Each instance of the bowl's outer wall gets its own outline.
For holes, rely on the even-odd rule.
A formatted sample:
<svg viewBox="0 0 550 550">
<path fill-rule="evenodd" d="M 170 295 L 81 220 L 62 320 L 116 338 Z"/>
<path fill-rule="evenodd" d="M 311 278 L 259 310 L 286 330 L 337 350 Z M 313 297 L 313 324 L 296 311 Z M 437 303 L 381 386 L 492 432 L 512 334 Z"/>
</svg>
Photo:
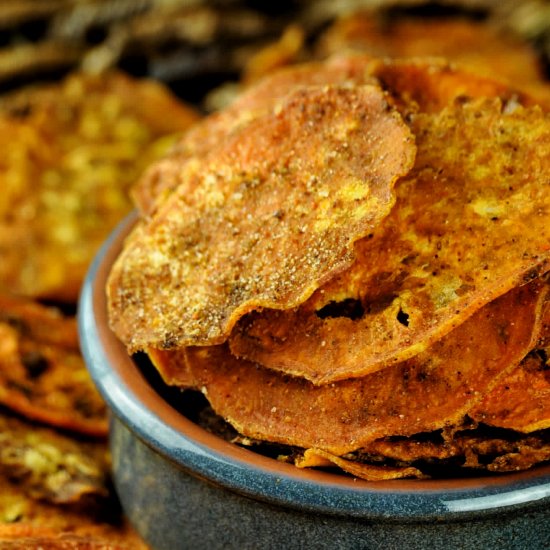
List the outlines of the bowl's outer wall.
<svg viewBox="0 0 550 550">
<path fill-rule="evenodd" d="M 116 485 L 122 499 L 123 506 L 137 530 L 157 550 L 171 550 L 205 548 L 210 550 L 245 549 L 339 549 L 383 549 L 426 550 L 430 549 L 539 550 L 550 548 L 550 512 L 547 508 L 524 511 L 520 514 L 509 513 L 479 521 L 450 521 L 438 520 L 408 522 L 380 521 L 311 513 L 282 507 L 254 500 L 194 477 L 160 455 L 143 442 L 120 421 L 115 419 L 112 426 L 112 447 Z"/>
<path fill-rule="evenodd" d="M 113 234 L 92 265 L 83 288 L 79 309 L 79 326 L 83 353 L 92 377 L 114 413 L 112 444 L 115 482 L 125 510 L 140 532 L 156 548 L 193 548 L 198 539 L 212 548 L 305 548 L 395 548 L 401 547 L 436 548 L 540 548 L 550 548 L 550 467 L 517 474 L 464 480 L 429 481 L 407 480 L 373 483 L 321 472 L 297 469 L 232 445 L 206 432 L 179 414 L 149 386 L 121 344 L 107 327 L 105 283 L 110 268 L 122 245 L 123 239 L 135 221 L 132 215 Z M 445 539 L 454 543 L 439 546 Z"/>
</svg>

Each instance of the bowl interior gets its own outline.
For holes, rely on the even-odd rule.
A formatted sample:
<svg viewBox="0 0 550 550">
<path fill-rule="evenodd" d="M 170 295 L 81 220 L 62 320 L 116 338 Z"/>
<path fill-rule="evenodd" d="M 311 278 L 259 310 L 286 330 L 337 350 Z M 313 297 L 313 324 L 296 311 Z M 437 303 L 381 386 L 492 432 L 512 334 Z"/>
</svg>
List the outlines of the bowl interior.
<svg viewBox="0 0 550 550">
<path fill-rule="evenodd" d="M 121 249 L 125 238 L 136 222 L 136 215 L 132 214 L 120 224 L 98 254 L 90 270 L 82 292 L 79 310 L 79 325 L 83 354 L 94 381 L 115 415 L 143 441 L 165 457 L 191 473 L 234 491 L 265 501 L 315 512 L 328 512 L 374 519 L 385 517 L 410 520 L 435 518 L 444 515 L 455 517 L 494 513 L 519 507 L 550 504 L 550 466 L 542 466 L 523 472 L 471 478 L 369 482 L 331 472 L 297 468 L 232 444 L 198 426 L 175 409 L 152 386 L 108 326 L 105 287 L 109 271 Z"/>
</svg>

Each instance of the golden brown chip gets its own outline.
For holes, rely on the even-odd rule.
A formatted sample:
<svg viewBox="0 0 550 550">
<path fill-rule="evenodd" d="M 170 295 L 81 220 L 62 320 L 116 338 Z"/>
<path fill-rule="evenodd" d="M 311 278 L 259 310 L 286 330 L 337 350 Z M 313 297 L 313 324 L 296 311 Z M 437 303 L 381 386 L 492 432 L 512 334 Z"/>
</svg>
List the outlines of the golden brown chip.
<svg viewBox="0 0 550 550">
<path fill-rule="evenodd" d="M 454 105 L 438 113 L 414 115 L 412 123 L 418 149 L 415 169 L 396 184 L 397 202 L 391 212 L 369 236 L 355 243 L 356 261 L 349 269 L 316 291 L 313 296 L 298 308 L 286 311 L 266 310 L 242 318 L 230 340 L 232 352 L 270 368 L 305 377 L 318 384 L 365 374 L 414 356 L 457 326 L 483 305 L 517 285 L 528 281 L 547 270 L 550 262 L 550 194 L 547 189 L 550 178 L 550 119 L 538 109 L 517 106 L 510 112 L 502 112 L 501 100 L 482 99 Z"/>
<path fill-rule="evenodd" d="M 296 62 L 302 52 L 306 36 L 303 28 L 296 24 L 290 24 L 284 31 L 278 40 L 259 49 L 247 61 L 242 71 L 242 80 L 247 84 L 256 81 L 275 70 L 286 65 Z"/>
<path fill-rule="evenodd" d="M 542 429 L 550 428 L 550 375 L 549 366 L 543 352 L 539 351 L 531 354 L 491 392 L 484 399 L 471 413 L 473 419 L 494 426 L 512 429 L 522 432 L 530 432 Z"/>
<path fill-rule="evenodd" d="M 387 461 L 400 464 L 417 464 L 421 462 L 425 465 L 450 464 L 472 468 L 480 467 L 483 462 L 488 463 L 486 457 L 494 457 L 503 455 L 519 450 L 519 444 L 525 445 L 524 441 L 513 432 L 509 432 L 496 434 L 484 433 L 469 421 L 434 432 L 426 432 L 408 437 L 386 437 L 371 442 L 356 452 L 345 456 L 352 456 L 357 460 L 377 463 Z M 537 438 L 533 437 L 530 442 L 541 443 Z"/>
<path fill-rule="evenodd" d="M 550 460 L 550 444 L 546 443 L 545 445 L 522 445 L 516 450 L 497 457 L 486 466 L 488 470 L 494 472 L 513 472 L 527 469 L 546 461 Z"/>
<path fill-rule="evenodd" d="M 184 179 L 185 171 L 181 169 L 185 162 L 196 162 L 206 155 L 240 127 L 271 110 L 290 92 L 301 86 L 316 86 L 351 83 L 358 84 L 376 83 L 366 70 L 370 58 L 363 58 L 355 62 L 330 64 L 317 62 L 306 63 L 280 70 L 268 76 L 241 94 L 237 98 L 229 107 L 206 118 L 193 126 L 181 139 L 166 158 L 150 167 L 132 190 L 132 196 L 142 214 L 150 216 L 162 204 L 174 189 L 182 185 L 191 185 L 195 182 Z"/>
<path fill-rule="evenodd" d="M 36 302 L 6 294 L 0 293 L 0 323 L 10 326 L 22 334 L 34 340 L 75 351 L 79 351 L 79 340 L 76 322 L 74 318 L 63 315 L 56 307 L 46 307 Z"/>
<path fill-rule="evenodd" d="M 389 438 L 373 441 L 356 453 L 346 455 L 346 459 L 356 463 L 369 465 L 390 462 L 403 468 L 413 463 L 422 472 L 427 473 L 434 469 L 455 468 L 484 469 L 493 472 L 502 472 L 524 470 L 550 459 L 550 444 L 547 436 L 542 433 L 526 436 L 520 435 L 512 431 L 502 432 L 498 434 L 484 433 L 479 430 L 472 429 L 457 432 L 450 436 L 441 437 L 436 434 L 422 434 L 422 437 L 404 438 Z"/>
<path fill-rule="evenodd" d="M 161 351 L 151 347 L 147 352 L 151 361 L 161 376 L 165 384 L 174 386 L 178 386 L 182 388 L 194 388 L 196 385 L 196 380 L 192 370 L 189 366 L 186 359 L 186 353 L 183 351 Z"/>
<path fill-rule="evenodd" d="M 194 379 L 193 387 L 202 390 L 215 411 L 233 425 L 239 433 L 252 438 L 309 448 L 321 449 L 339 456 L 365 446 L 368 442 L 390 435 L 410 435 L 459 423 L 467 412 L 497 383 L 499 378 L 522 360 L 538 338 L 542 304 L 548 289 L 538 280 L 527 285 L 516 288 L 479 310 L 469 319 L 426 351 L 407 361 L 363 377 L 317 386 L 306 380 L 287 376 L 232 356 L 224 345 L 165 352 L 152 350 L 150 355 L 153 362 L 172 384 L 178 381 L 178 372 L 182 370 L 182 384 Z"/>
<path fill-rule="evenodd" d="M 29 536 L 38 531 L 46 532 L 71 530 L 74 524 L 82 523 L 87 517 L 78 513 L 78 507 L 73 511 L 74 506 L 67 506 L 55 505 L 49 502 L 35 499 L 28 495 L 20 485 L 9 481 L 4 476 L 0 476 L 0 534 L 5 537 L 12 536 L 22 537 Z"/>
<path fill-rule="evenodd" d="M 422 478 L 426 477 L 419 469 L 409 466 L 393 466 L 362 463 L 357 461 L 342 458 L 322 450 L 316 449 L 306 449 L 303 454 L 295 460 L 295 465 L 300 468 L 316 467 L 337 466 L 342 470 L 358 478 L 364 479 L 368 481 L 378 481 L 408 478 Z"/>
<path fill-rule="evenodd" d="M 0 542 L 2 550 L 27 550 L 31 549 L 46 550 L 133 550 L 137 548 L 147 548 L 142 544 L 141 546 L 137 538 L 126 541 L 113 541 L 110 536 L 94 535 L 80 535 L 69 533 L 56 533 L 47 531 L 39 530 L 36 535 L 32 534 L 29 536 L 13 536 L 2 537 L 2 528 L 0 525 Z M 35 533 L 32 529 L 30 533 Z"/>
<path fill-rule="evenodd" d="M 62 316 L 58 310 L 27 301 L 6 296 L 0 296 L 0 403 L 31 419 L 85 434 L 104 437 L 108 431 L 107 408 L 92 382 L 78 348 L 75 319 Z"/>
<path fill-rule="evenodd" d="M 194 183 L 184 178 L 185 172 L 182 168 L 184 163 L 200 161 L 208 152 L 241 126 L 271 109 L 294 89 L 300 86 L 341 84 L 345 85 L 380 84 L 390 89 L 395 100 L 399 102 L 404 113 L 419 107 L 423 112 L 440 110 L 458 97 L 501 97 L 503 101 L 530 104 L 534 101 L 516 89 L 496 80 L 466 72 L 450 65 L 443 59 L 381 60 L 364 55 L 356 54 L 338 56 L 326 62 L 311 62 L 285 68 L 270 74 L 238 96 L 229 107 L 204 119 L 189 130 L 166 158 L 150 167 L 132 190 L 132 196 L 142 214 L 150 217 L 176 187 Z"/>
<path fill-rule="evenodd" d="M 104 500 L 109 496 L 108 479 L 109 463 L 106 442 L 90 442 L 78 441 L 47 428 L 37 427 L 18 419 L 7 416 L 0 416 L 0 470 L 3 476 L 19 485 L 24 492 L 31 497 L 58 504 L 76 503 L 90 497 Z"/>
<path fill-rule="evenodd" d="M 537 344 L 539 348 L 528 355 L 521 364 L 505 377 L 470 413 L 471 419 L 493 426 L 511 429 L 521 432 L 530 432 L 550 428 L 550 365 L 549 361 L 550 343 L 550 303 L 546 308 L 542 326 L 542 336 Z"/>
<path fill-rule="evenodd" d="M 4 477 L 0 476 L 0 547 L 17 549 L 42 548 L 58 548 L 77 549 L 92 548 L 96 550 L 145 550 L 147 547 L 125 521 L 120 519 L 120 512 L 114 510 L 108 514 L 107 510 L 95 511 L 73 505 L 56 505 L 29 497 L 18 484 L 7 481 Z M 60 547 L 60 543 L 74 544 Z M 86 543 L 96 546 L 81 546 Z"/>
<path fill-rule="evenodd" d="M 537 51 L 529 44 L 512 35 L 503 32 L 483 22 L 457 18 L 385 18 L 372 13 L 360 12 L 343 17 L 335 22 L 320 38 L 317 47 L 317 56 L 324 57 L 346 51 L 359 51 L 378 57 L 409 58 L 413 57 L 440 56 L 457 63 L 483 76 L 487 75 L 508 80 L 513 83 L 528 83 L 543 80 L 543 69 Z"/>
<path fill-rule="evenodd" d="M 455 101 L 464 101 L 475 98 L 500 98 L 504 105 L 503 110 L 512 110 L 518 103 L 524 106 L 538 105 L 541 100 L 502 81 L 468 72 L 451 64 L 447 60 L 440 58 L 420 58 L 415 59 L 373 60 L 370 64 L 369 71 L 380 83 L 383 88 L 390 91 L 403 115 L 416 110 L 426 113 L 432 113 L 440 111 Z M 332 64 L 352 64 L 356 62 L 353 56 L 333 59 Z M 358 57 L 359 63 L 362 57 Z"/>
<path fill-rule="evenodd" d="M 455 457 L 464 455 L 464 449 L 456 444 L 459 439 L 443 440 L 438 431 L 434 433 L 423 433 L 421 438 L 416 434 L 410 437 L 389 437 L 378 439 L 369 443 L 354 454 L 357 460 L 372 461 L 376 463 L 390 461 L 397 462 L 401 464 L 407 463 L 411 464 L 420 461 L 440 463 Z"/>
<path fill-rule="evenodd" d="M 147 165 L 165 151 L 175 138 L 166 134 L 182 131 L 198 118 L 192 111 L 179 103 L 158 83 L 134 80 L 118 72 L 97 76 L 74 74 L 61 83 L 26 90 L 0 103 L 0 253 L 0 289 L 34 297 L 76 302 L 80 286 L 91 259 L 110 231 L 131 208 L 129 189 Z"/>
<path fill-rule="evenodd" d="M 68 437 L 48 428 L 40 427 L 7 415 L 0 415 L 0 545 L 3 549 L 10 540 L 18 541 L 14 548 L 34 548 L 33 544 L 45 548 L 98 548 L 129 549 L 146 548 L 121 515 L 120 507 L 112 492 L 109 473 L 110 463 L 106 441 L 89 441 Z"/>
<path fill-rule="evenodd" d="M 185 175 L 192 183 L 174 191 L 147 225 L 140 225 L 126 241 L 126 246 L 111 272 L 108 287 L 111 326 L 131 351 L 151 346 L 166 349 L 195 344 L 213 344 L 223 342 L 240 316 L 258 307 L 290 308 L 306 300 L 317 287 L 353 262 L 353 242 L 371 231 L 390 210 L 394 202 L 392 188 L 396 179 L 411 169 L 415 148 L 410 132 L 397 113 L 390 108 L 381 90 L 372 86 L 345 87 L 341 86 L 304 87 L 290 94 L 272 111 L 256 118 L 231 136 L 199 163 L 184 165 Z"/>
</svg>

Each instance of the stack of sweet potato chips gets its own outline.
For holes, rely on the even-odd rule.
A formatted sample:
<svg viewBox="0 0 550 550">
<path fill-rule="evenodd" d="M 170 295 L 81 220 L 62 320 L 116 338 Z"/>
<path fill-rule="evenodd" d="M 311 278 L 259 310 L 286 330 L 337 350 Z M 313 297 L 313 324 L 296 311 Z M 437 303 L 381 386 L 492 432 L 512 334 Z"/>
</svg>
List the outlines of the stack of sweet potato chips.
<svg viewBox="0 0 550 550">
<path fill-rule="evenodd" d="M 527 468 L 550 458 L 550 380 L 547 375 L 550 317 L 548 272 L 550 268 L 550 120 L 544 100 L 492 76 L 483 76 L 435 58 L 380 59 L 357 52 L 277 71 L 243 93 L 229 108 L 203 120 L 184 136 L 170 156 L 148 170 L 133 194 L 143 215 L 127 241 L 107 283 L 111 326 L 131 352 L 145 350 L 168 384 L 202 391 L 215 411 L 237 430 L 241 440 L 289 445 L 288 459 L 300 467 L 333 465 L 366 480 L 422 477 L 449 467 L 500 472 Z"/>
</svg>

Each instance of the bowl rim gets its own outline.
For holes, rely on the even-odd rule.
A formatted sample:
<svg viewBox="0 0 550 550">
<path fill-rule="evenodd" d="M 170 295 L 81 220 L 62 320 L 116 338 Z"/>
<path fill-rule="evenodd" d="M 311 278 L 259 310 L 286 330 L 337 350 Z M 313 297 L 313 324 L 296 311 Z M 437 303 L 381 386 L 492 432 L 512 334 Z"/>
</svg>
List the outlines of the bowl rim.
<svg viewBox="0 0 550 550">
<path fill-rule="evenodd" d="M 371 482 L 324 471 L 298 469 L 294 465 L 280 462 L 232 444 L 206 431 L 179 413 L 151 387 L 123 345 L 109 328 L 107 318 L 106 282 L 111 266 L 122 248 L 124 240 L 138 219 L 137 213 L 133 212 L 123 220 L 106 241 L 92 262 L 82 289 L 77 312 L 82 353 L 93 380 L 115 416 L 143 442 L 165 458 L 191 474 L 237 493 L 262 501 L 308 512 L 345 516 L 371 520 L 418 521 L 477 518 L 534 507 L 550 506 L 550 466 L 542 466 L 521 472 L 461 479 L 401 480 Z"/>
</svg>

